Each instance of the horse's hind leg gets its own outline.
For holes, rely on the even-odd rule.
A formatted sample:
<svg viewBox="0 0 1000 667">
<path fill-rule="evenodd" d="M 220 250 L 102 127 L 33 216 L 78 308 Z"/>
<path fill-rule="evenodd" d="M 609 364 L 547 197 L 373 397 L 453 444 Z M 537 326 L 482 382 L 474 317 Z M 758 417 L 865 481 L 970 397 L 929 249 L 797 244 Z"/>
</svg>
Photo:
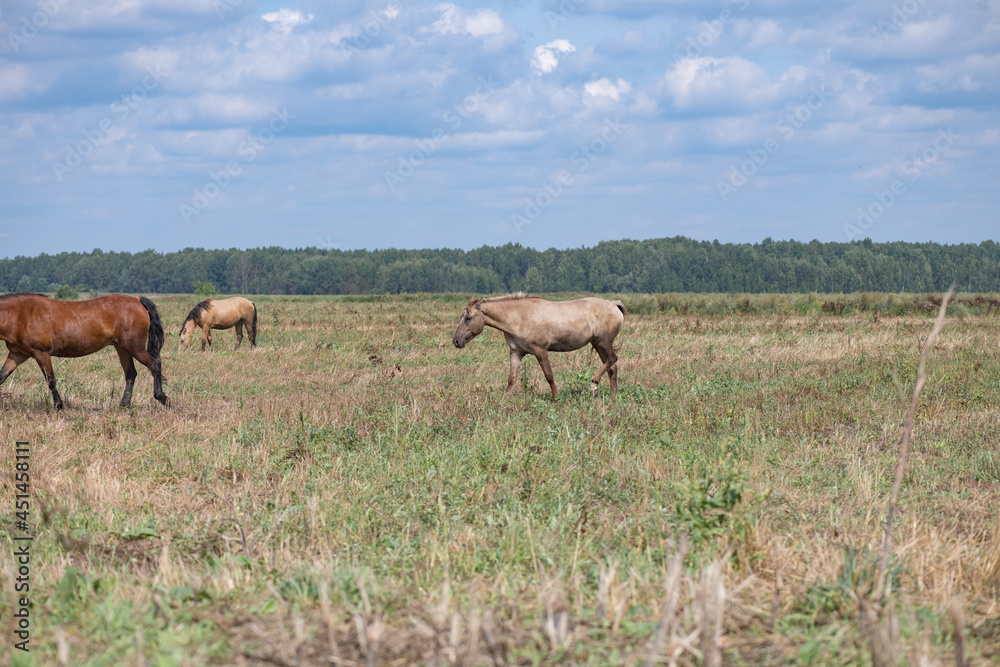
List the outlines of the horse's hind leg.
<svg viewBox="0 0 1000 667">
<path fill-rule="evenodd" d="M 132 355 L 127 351 L 121 348 L 116 347 L 116 351 L 125 375 L 126 384 L 124 393 L 121 402 L 121 407 L 127 407 L 130 405 L 133 388 L 137 373 Z"/>
<path fill-rule="evenodd" d="M 153 376 L 153 381 L 154 397 L 162 404 L 166 406 L 169 405 L 169 400 L 162 388 L 162 381 L 161 360 L 153 357 L 143 348 L 131 354 L 134 358 L 149 369 Z"/>
<path fill-rule="evenodd" d="M 236 344 L 234 350 L 238 350 L 240 348 L 243 338 L 243 320 L 238 320 L 235 326 L 236 334 Z"/>
<path fill-rule="evenodd" d="M 63 402 L 56 388 L 56 381 L 50 355 L 46 353 L 37 353 L 34 357 L 45 377 L 48 387 L 51 391 L 55 408 L 60 411 L 63 407 Z"/>
<path fill-rule="evenodd" d="M 16 367 L 28 359 L 28 355 L 17 353 L 10 351 L 8 356 L 0 368 L 0 386 L 12 374 Z"/>
<path fill-rule="evenodd" d="M 602 367 L 592 379 L 591 386 L 591 392 L 596 396 L 598 390 L 600 378 L 606 373 L 608 374 L 610 391 L 613 396 L 616 392 L 617 386 L 617 372 L 616 365 L 618 358 L 611 345 L 600 345 L 595 342 L 593 345 L 603 363 Z"/>
<path fill-rule="evenodd" d="M 612 396 L 616 395 L 617 389 L 617 358 L 616 361 L 608 370 L 607 373 L 609 381 L 610 393 Z"/>
</svg>

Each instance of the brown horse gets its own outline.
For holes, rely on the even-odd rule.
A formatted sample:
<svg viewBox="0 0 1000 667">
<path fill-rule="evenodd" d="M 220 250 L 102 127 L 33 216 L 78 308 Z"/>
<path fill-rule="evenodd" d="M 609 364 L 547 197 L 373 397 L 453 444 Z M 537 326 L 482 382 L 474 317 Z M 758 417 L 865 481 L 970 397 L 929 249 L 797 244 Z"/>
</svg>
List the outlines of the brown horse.
<svg viewBox="0 0 1000 667">
<path fill-rule="evenodd" d="M 63 403 L 57 390 L 51 357 L 79 357 L 92 354 L 110 345 L 114 346 L 125 374 L 126 386 L 120 405 L 129 406 L 136 375 L 135 359 L 149 368 L 154 378 L 154 397 L 165 406 L 169 401 L 162 389 L 163 380 L 159 355 L 164 339 L 161 321 L 155 305 L 148 298 L 114 294 L 79 302 L 58 301 L 40 294 L 17 293 L 0 296 L 0 339 L 6 343 L 9 353 L 0 370 L 0 385 L 4 382 L 20 364 L 30 358 L 34 358 L 43 372 L 57 409 L 63 409 Z"/>
<path fill-rule="evenodd" d="M 215 329 L 228 329 L 235 326 L 237 339 L 235 349 L 239 349 L 243 339 L 243 327 L 246 326 L 251 346 L 255 347 L 258 321 L 256 307 L 252 302 L 242 297 L 233 297 L 228 299 L 220 300 L 207 299 L 199 303 L 190 311 L 182 325 L 179 340 L 182 348 L 187 348 L 192 343 L 195 326 L 202 328 L 202 351 L 207 345 L 211 346 L 212 342 L 210 330 Z"/>
<path fill-rule="evenodd" d="M 587 298 L 558 302 L 553 302 L 519 293 L 501 297 L 472 299 L 463 313 L 453 340 L 454 347 L 463 348 L 469 340 L 481 333 L 486 325 L 502 331 L 510 350 L 510 370 L 506 392 L 513 393 L 515 381 L 523 356 L 529 353 L 537 358 L 554 397 L 558 394 L 548 356 L 549 351 L 572 351 L 591 343 L 604 365 L 593 378 L 590 387 L 592 393 L 596 396 L 601 376 L 607 371 L 611 393 L 615 394 L 617 387 L 617 355 L 612 345 L 624 321 L 625 308 L 621 301 L 610 301 L 598 298 Z"/>
</svg>

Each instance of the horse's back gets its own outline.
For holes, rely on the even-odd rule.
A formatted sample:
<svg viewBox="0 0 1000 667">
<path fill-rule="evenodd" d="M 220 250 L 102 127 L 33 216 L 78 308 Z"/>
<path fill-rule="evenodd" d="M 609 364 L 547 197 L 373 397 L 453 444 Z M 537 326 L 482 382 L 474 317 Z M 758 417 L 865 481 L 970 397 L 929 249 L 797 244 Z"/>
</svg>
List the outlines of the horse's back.
<svg viewBox="0 0 1000 667">
<path fill-rule="evenodd" d="M 597 297 L 588 297 L 584 298 L 565 301 L 540 301 L 552 307 L 550 311 L 571 320 L 581 318 L 585 319 L 593 324 L 597 323 L 606 326 L 615 326 L 620 327 L 624 321 L 624 308 L 620 301 L 616 302 Z"/>
<path fill-rule="evenodd" d="M 252 318 L 255 310 L 254 304 L 246 298 L 237 296 L 225 299 L 212 301 L 208 314 L 213 328 L 227 329 L 234 326 L 239 322 L 245 320 L 249 322 Z"/>
<path fill-rule="evenodd" d="M 56 356 L 76 357 L 91 354 L 113 343 L 138 335 L 144 338 L 148 330 L 148 316 L 138 298 L 125 295 L 107 295 L 84 301 L 59 301 L 43 295 L 27 294 L 0 299 L 0 308 L 4 308 L 17 324 L 10 329 L 8 343 L 27 350 L 40 350 Z"/>
<path fill-rule="evenodd" d="M 613 340 L 617 335 L 624 320 L 622 311 L 610 301 L 595 296 L 567 301 L 549 301 L 538 298 L 526 299 L 524 315 L 521 325 L 526 338 L 544 342 L 544 346 L 553 351 L 567 351 L 577 349 L 596 340 Z"/>
<path fill-rule="evenodd" d="M 149 315 L 145 308 L 137 297 L 120 294 L 109 294 L 78 302 L 64 302 L 68 311 L 76 315 L 77 326 L 67 325 L 63 333 L 64 345 L 67 352 L 66 356 L 80 356 L 93 353 L 83 348 L 95 350 L 114 344 L 130 347 L 136 345 L 144 345 L 149 329 Z M 76 354 L 69 354 L 69 347 L 77 348 Z"/>
</svg>

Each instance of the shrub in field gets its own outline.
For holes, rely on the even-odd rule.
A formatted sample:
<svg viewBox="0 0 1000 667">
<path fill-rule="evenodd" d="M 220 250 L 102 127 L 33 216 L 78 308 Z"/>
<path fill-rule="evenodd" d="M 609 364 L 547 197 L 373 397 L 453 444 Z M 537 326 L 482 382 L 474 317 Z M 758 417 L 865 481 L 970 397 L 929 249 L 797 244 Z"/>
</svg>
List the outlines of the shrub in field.
<svg viewBox="0 0 1000 667">
<path fill-rule="evenodd" d="M 212 282 L 198 281 L 193 284 L 195 296 L 212 297 L 218 293 L 216 288 Z"/>
<path fill-rule="evenodd" d="M 54 298 L 60 300 L 75 300 L 79 298 L 79 291 L 68 285 L 62 285 L 55 291 Z"/>
<path fill-rule="evenodd" d="M 803 315 L 811 315 L 820 310 L 823 303 L 814 291 L 803 297 L 794 298 L 791 305 L 792 309 L 796 314 Z"/>
</svg>

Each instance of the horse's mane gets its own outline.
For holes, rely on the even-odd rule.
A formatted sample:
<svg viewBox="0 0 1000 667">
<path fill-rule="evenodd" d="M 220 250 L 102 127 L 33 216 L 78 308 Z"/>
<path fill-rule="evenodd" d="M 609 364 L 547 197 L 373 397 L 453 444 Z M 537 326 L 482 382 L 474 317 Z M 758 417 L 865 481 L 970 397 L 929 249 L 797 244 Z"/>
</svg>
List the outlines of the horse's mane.
<svg viewBox="0 0 1000 667">
<path fill-rule="evenodd" d="M 194 306 L 191 310 L 182 324 L 181 331 L 183 331 L 184 327 L 188 321 L 194 321 L 196 325 L 199 324 L 201 316 L 210 306 L 212 302 L 212 299 L 206 299 Z"/>
<path fill-rule="evenodd" d="M 495 297 L 484 298 L 480 300 L 485 303 L 491 303 L 526 299 L 531 298 L 535 298 L 530 295 L 522 292 L 517 292 L 506 295 Z"/>
</svg>

